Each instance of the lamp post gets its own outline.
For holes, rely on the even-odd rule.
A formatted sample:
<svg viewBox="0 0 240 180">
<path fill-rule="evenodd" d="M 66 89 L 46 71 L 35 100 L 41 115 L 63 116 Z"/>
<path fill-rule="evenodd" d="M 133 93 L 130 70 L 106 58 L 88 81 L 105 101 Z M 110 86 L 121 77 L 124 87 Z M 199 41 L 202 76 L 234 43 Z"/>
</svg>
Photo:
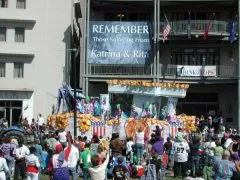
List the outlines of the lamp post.
<svg viewBox="0 0 240 180">
<path fill-rule="evenodd" d="M 73 77 L 74 93 L 74 137 L 78 136 L 77 135 L 77 115 L 76 100 L 76 88 L 77 84 L 76 71 L 76 64 L 77 58 L 79 54 L 79 49 L 74 49 L 75 55 L 74 53 L 73 66 L 74 66 L 73 69 Z"/>
<path fill-rule="evenodd" d="M 77 85 L 76 70 L 76 64 L 77 58 L 79 54 L 79 49 L 75 48 L 71 49 L 67 49 L 67 51 L 69 51 L 74 52 L 74 56 L 72 56 L 72 54 L 71 53 L 71 57 L 73 57 L 72 70 L 73 70 L 73 82 L 74 98 L 73 96 L 74 100 L 74 108 L 73 106 L 74 114 L 74 137 L 78 136 L 77 135 L 77 113 L 76 109 L 77 111 L 76 104 L 76 93 Z M 71 59 L 72 61 L 72 58 Z"/>
</svg>

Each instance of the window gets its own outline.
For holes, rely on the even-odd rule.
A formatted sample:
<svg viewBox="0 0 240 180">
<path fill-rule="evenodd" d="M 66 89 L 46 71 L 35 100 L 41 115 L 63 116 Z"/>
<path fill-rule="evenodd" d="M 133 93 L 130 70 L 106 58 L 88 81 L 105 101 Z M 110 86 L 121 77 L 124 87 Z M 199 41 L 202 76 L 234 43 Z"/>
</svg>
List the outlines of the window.
<svg viewBox="0 0 240 180">
<path fill-rule="evenodd" d="M 219 49 L 217 48 L 172 48 L 171 53 L 171 62 L 172 64 L 181 65 L 219 65 L 219 60 L 220 62 L 219 55 Z"/>
<path fill-rule="evenodd" d="M 217 12 L 190 12 L 191 21 L 192 20 L 208 20 L 210 19 L 219 20 L 220 16 L 218 15 L 221 13 Z M 184 11 L 186 12 L 172 12 L 171 15 L 171 19 L 174 21 L 188 20 L 189 18 L 189 11 Z M 163 17 L 164 17 L 163 13 L 162 16 Z"/>
<path fill-rule="evenodd" d="M 23 78 L 24 74 L 24 63 L 15 62 L 14 65 L 14 77 L 17 78 Z"/>
<path fill-rule="evenodd" d="M 4 41 L 5 43 L 6 39 L 6 27 L 0 27 L 0 41 Z"/>
<path fill-rule="evenodd" d="M 0 62 L 0 77 L 5 77 L 5 62 Z"/>
<path fill-rule="evenodd" d="M 19 9 L 26 9 L 26 0 L 17 0 L 16 4 L 16 8 Z"/>
<path fill-rule="evenodd" d="M 3 8 L 7 8 L 8 6 L 8 0 L 0 0 L 0 7 Z"/>
<path fill-rule="evenodd" d="M 25 40 L 25 29 L 23 28 L 18 27 L 16 28 L 15 29 L 15 42 L 24 42 Z"/>
</svg>

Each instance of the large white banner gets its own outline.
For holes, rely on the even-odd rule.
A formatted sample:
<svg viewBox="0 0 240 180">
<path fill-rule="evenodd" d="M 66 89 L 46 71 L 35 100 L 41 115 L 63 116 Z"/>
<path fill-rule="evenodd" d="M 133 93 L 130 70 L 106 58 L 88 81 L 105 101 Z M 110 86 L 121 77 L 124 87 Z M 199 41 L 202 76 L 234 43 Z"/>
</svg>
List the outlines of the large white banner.
<svg viewBox="0 0 240 180">
<path fill-rule="evenodd" d="M 216 66 L 190 66 L 178 65 L 177 68 L 177 75 L 180 76 L 193 76 L 197 77 L 201 76 L 208 77 L 213 77 L 217 76 L 216 70 Z"/>
</svg>

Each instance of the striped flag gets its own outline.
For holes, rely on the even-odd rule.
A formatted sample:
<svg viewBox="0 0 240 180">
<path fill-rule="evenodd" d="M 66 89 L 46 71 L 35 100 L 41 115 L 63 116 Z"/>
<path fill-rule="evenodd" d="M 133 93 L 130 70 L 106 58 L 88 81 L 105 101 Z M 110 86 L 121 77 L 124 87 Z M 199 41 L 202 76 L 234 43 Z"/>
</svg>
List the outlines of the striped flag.
<svg viewBox="0 0 240 180">
<path fill-rule="evenodd" d="M 212 24 L 213 18 L 214 20 L 215 13 L 213 13 L 212 17 L 210 19 L 204 32 L 204 36 L 203 38 L 205 41 L 208 37 L 208 34 L 211 26 Z"/>
<path fill-rule="evenodd" d="M 232 20 L 232 22 L 229 22 L 229 30 L 230 34 L 229 39 L 230 39 L 230 43 L 233 44 L 235 40 L 235 24 Z"/>
<path fill-rule="evenodd" d="M 104 122 L 91 122 L 92 132 L 93 135 L 97 135 L 98 137 L 102 136 L 100 137 L 104 137 L 106 133 L 106 123 Z"/>
<path fill-rule="evenodd" d="M 175 138 L 176 135 L 178 131 L 178 128 L 183 128 L 184 127 L 184 123 L 182 122 L 170 122 L 170 130 L 169 135 L 170 133 L 170 137 Z"/>
<path fill-rule="evenodd" d="M 171 28 L 171 27 L 166 16 L 167 15 L 163 15 L 165 16 L 166 24 L 163 30 L 163 44 L 165 40 L 168 40 L 168 35 L 170 34 Z"/>
<path fill-rule="evenodd" d="M 187 27 L 188 39 L 192 38 L 191 37 L 191 12 L 189 11 L 188 23 Z"/>
</svg>

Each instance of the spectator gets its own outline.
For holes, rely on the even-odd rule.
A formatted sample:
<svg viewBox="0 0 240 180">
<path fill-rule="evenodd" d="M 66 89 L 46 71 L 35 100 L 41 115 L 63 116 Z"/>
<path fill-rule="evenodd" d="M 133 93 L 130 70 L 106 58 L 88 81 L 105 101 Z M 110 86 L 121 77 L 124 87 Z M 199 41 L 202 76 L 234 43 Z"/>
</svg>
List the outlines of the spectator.
<svg viewBox="0 0 240 180">
<path fill-rule="evenodd" d="M 37 180 L 39 179 L 38 174 L 39 176 L 40 163 L 38 157 L 35 155 L 37 151 L 36 152 L 36 148 L 32 146 L 31 148 L 30 146 L 30 155 L 27 155 L 26 158 L 26 164 L 27 176 L 27 180 Z"/>
<path fill-rule="evenodd" d="M 135 146 L 137 153 L 138 164 L 140 165 L 142 162 L 141 162 L 143 158 L 143 152 L 145 143 L 144 140 L 144 133 L 142 128 L 140 127 L 138 130 L 137 134 L 136 132 L 135 142 Z"/>
<path fill-rule="evenodd" d="M 233 175 L 234 172 L 237 172 L 235 165 L 233 162 L 229 161 L 230 156 L 230 152 L 227 150 L 225 150 L 222 155 L 222 160 L 219 160 L 215 163 L 213 168 L 215 172 L 215 180 L 230 180 Z"/>
<path fill-rule="evenodd" d="M 16 149 L 16 145 L 13 143 L 11 143 L 11 139 L 9 138 L 4 138 L 3 141 L 2 145 L 1 143 L 1 148 L 3 156 L 6 160 L 9 170 L 9 175 L 12 176 L 13 176 L 14 162 L 14 155 L 13 153 Z"/>
<path fill-rule="evenodd" d="M 72 138 L 68 140 L 68 145 L 64 150 L 64 158 L 67 163 L 68 168 L 69 170 L 69 174 L 72 175 L 72 180 L 77 180 L 77 172 L 76 172 L 78 160 L 79 160 L 79 152 L 77 148 L 73 145 L 72 146 L 73 142 L 73 139 Z"/>
<path fill-rule="evenodd" d="M 216 142 L 216 147 L 213 148 L 214 156 L 214 162 L 218 160 L 221 160 L 224 149 L 223 148 L 221 145 L 221 144 L 220 140 L 216 140 L 215 144 Z"/>
<path fill-rule="evenodd" d="M 104 148 L 100 143 L 98 146 L 97 153 L 95 153 L 99 156 L 100 160 L 99 165 L 103 164 L 104 160 L 106 156 L 106 152 Z"/>
<path fill-rule="evenodd" d="M 174 161 L 173 158 L 174 158 L 172 154 L 173 154 L 172 151 L 173 146 L 171 140 L 169 136 L 167 139 L 167 142 L 164 143 L 164 150 L 168 156 L 167 168 L 170 168 L 171 170 L 173 162 Z"/>
<path fill-rule="evenodd" d="M 26 146 L 21 142 L 19 142 L 19 146 L 17 147 L 13 153 L 15 156 L 15 164 L 14 175 L 14 179 L 17 180 L 20 178 L 21 179 L 25 179 L 26 177 L 26 164 L 25 157 L 30 154 L 28 147 Z"/>
<path fill-rule="evenodd" d="M 53 132 L 51 135 L 50 133 L 50 137 L 51 138 L 47 139 L 48 148 L 50 152 L 48 152 L 52 154 L 54 150 L 54 148 L 56 144 L 55 134 L 54 136 Z"/>
<path fill-rule="evenodd" d="M 42 118 L 42 114 L 39 113 L 38 116 L 37 121 L 38 129 L 41 133 L 43 129 L 44 120 L 45 121 L 43 117 Z"/>
<path fill-rule="evenodd" d="M 83 178 L 84 180 L 88 180 L 89 176 L 90 177 L 89 173 L 88 168 L 90 168 L 91 164 L 90 165 L 91 161 L 91 157 L 95 154 L 94 153 L 90 151 L 90 143 L 86 143 L 85 146 L 85 148 L 83 152 L 81 153 L 80 158 L 80 164 L 82 164 L 81 167 L 82 165 L 83 174 Z"/>
<path fill-rule="evenodd" d="M 116 165 L 113 169 L 113 174 L 114 180 L 126 180 L 127 178 L 127 171 L 128 171 L 126 167 L 127 166 L 122 165 L 123 161 L 123 158 L 122 157 L 118 157 L 118 165 Z"/>
<path fill-rule="evenodd" d="M 42 157 L 42 146 L 40 144 L 40 139 L 36 139 L 35 141 L 35 145 L 34 146 L 36 150 L 35 156 L 36 155 L 37 156 L 40 163 L 42 163 L 43 162 Z M 38 169 L 38 173 L 39 171 L 38 175 L 38 179 L 40 180 L 42 167 L 41 165 Z"/>
<path fill-rule="evenodd" d="M 126 148 L 126 152 L 127 160 L 131 162 L 132 162 L 133 154 L 133 147 L 134 143 L 132 137 L 130 137 L 127 139 Z"/>
<path fill-rule="evenodd" d="M 91 146 L 90 147 L 91 151 L 95 154 L 97 153 L 98 146 L 100 141 L 99 140 L 98 136 L 97 135 L 93 135 L 93 137 L 91 141 Z"/>
<path fill-rule="evenodd" d="M 58 134 L 59 138 L 59 142 L 62 144 L 63 148 L 67 147 L 67 136 L 66 138 L 67 134 L 66 131 L 63 129 L 62 128 Z"/>
<path fill-rule="evenodd" d="M 112 156 L 117 156 L 122 155 L 122 152 L 124 148 L 124 144 L 123 143 L 119 138 L 119 134 L 115 134 L 115 138 L 114 136 L 115 139 L 110 142 L 110 147 L 112 150 Z"/>
<path fill-rule="evenodd" d="M 2 180 L 6 180 L 6 173 L 8 176 L 9 172 L 9 168 L 8 168 L 6 160 L 3 156 L 3 152 L 0 148 L 0 170 L 1 168 L 0 175 L 0 179 Z"/>
<path fill-rule="evenodd" d="M 48 167 L 49 171 L 53 174 L 53 180 L 69 180 L 69 170 L 66 162 L 64 162 L 65 157 L 62 145 L 61 144 L 57 144 L 55 148 L 56 149 L 55 153 L 50 160 L 49 169 Z"/>
<path fill-rule="evenodd" d="M 190 150 L 188 143 L 182 138 L 180 137 L 181 138 L 177 138 L 175 143 L 174 146 L 175 153 L 174 170 L 174 177 L 177 177 L 181 175 L 183 178 L 186 177 L 187 168 L 188 154 Z M 181 168 L 181 173 L 180 171 Z"/>
<path fill-rule="evenodd" d="M 100 159 L 98 155 L 96 155 L 92 156 L 91 161 L 93 167 L 89 168 L 89 172 L 91 176 L 92 180 L 105 180 L 106 176 L 106 170 L 109 160 L 109 154 L 107 154 L 106 157 L 106 159 L 102 165 L 99 165 Z"/>
</svg>

